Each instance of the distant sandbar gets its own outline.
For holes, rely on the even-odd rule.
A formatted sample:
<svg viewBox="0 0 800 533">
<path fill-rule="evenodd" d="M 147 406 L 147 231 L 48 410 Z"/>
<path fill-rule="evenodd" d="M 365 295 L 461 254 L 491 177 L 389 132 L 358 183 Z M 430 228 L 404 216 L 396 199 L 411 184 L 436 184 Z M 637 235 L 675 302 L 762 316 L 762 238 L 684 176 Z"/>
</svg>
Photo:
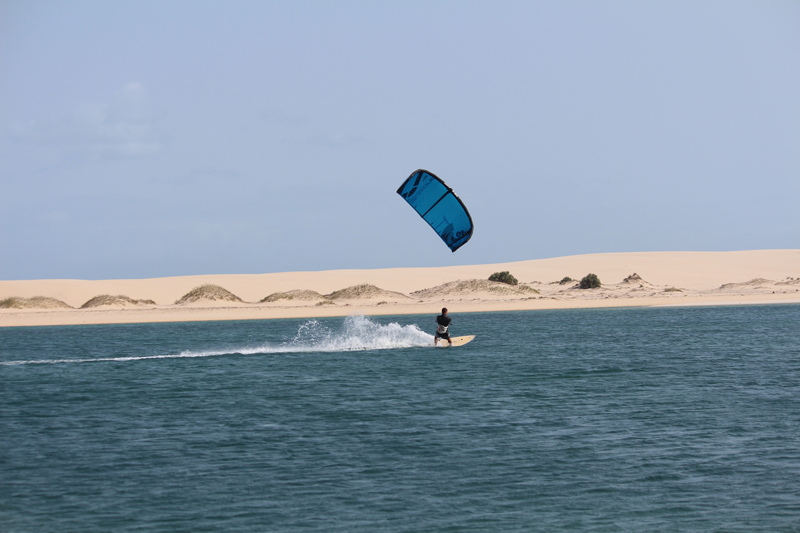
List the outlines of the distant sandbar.
<svg viewBox="0 0 800 533">
<path fill-rule="evenodd" d="M 345 316 L 353 314 L 384 315 L 434 313 L 445 305 L 453 312 L 481 312 L 513 310 L 670 305 L 714 305 L 748 303 L 800 303 L 800 250 L 762 250 L 733 252 L 662 252 L 595 254 L 495 264 L 429 268 L 402 268 L 278 273 L 254 275 L 216 275 L 126 280 L 40 280 L 0 281 L 0 326 L 17 326 L 219 320 Z M 514 285 L 487 280 L 491 274 L 508 270 L 519 282 Z M 599 288 L 580 289 L 580 280 L 591 272 L 602 281 Z"/>
</svg>

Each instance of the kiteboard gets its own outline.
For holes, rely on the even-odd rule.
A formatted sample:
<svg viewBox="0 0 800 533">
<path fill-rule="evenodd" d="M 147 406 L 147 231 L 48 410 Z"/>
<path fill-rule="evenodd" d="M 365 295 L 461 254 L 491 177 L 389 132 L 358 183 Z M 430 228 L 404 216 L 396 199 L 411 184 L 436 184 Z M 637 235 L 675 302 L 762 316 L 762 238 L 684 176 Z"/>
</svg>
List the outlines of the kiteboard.
<svg viewBox="0 0 800 533">
<path fill-rule="evenodd" d="M 476 335 L 467 335 L 469 336 L 450 337 L 453 342 L 452 346 L 454 347 L 463 345 L 468 343 L 474 339 Z M 450 345 L 446 339 L 439 339 L 438 347 L 450 347 Z"/>
</svg>

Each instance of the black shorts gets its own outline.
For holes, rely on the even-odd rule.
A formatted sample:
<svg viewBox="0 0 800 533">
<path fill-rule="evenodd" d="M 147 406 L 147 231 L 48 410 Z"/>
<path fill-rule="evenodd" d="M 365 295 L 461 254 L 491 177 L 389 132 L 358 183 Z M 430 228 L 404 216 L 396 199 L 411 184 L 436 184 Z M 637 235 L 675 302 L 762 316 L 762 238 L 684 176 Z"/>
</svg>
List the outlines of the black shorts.
<svg viewBox="0 0 800 533">
<path fill-rule="evenodd" d="M 440 338 L 448 340 L 450 340 L 450 336 L 449 332 L 441 333 L 437 331 L 435 337 L 436 339 Z"/>
</svg>

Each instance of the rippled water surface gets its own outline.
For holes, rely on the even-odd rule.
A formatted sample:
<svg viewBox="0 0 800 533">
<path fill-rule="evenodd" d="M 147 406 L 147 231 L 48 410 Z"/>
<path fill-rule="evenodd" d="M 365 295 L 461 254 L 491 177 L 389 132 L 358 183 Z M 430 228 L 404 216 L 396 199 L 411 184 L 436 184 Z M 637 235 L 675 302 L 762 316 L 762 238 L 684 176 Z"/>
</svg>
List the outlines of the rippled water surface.
<svg viewBox="0 0 800 533">
<path fill-rule="evenodd" d="M 547 311 L 452 315 L 454 335 L 476 334 L 476 340 L 462 348 L 431 348 L 434 311 L 430 316 L 20 328 L 0 328 L 0 529 L 4 531 L 630 531 L 800 531 L 800 305 L 773 306 Z"/>
</svg>

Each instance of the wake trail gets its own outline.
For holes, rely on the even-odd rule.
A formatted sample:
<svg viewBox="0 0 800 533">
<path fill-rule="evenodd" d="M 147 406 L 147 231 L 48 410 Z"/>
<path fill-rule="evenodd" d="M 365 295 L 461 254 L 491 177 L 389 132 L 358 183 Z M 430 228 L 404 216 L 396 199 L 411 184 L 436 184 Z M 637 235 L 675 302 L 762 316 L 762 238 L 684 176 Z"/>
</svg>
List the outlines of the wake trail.
<svg viewBox="0 0 800 533">
<path fill-rule="evenodd" d="M 422 331 L 415 325 L 402 326 L 396 323 L 382 325 L 364 316 L 350 316 L 345 319 L 341 329 L 335 330 L 315 320 L 310 320 L 302 324 L 294 338 L 279 344 L 266 343 L 262 345 L 209 351 L 185 351 L 175 354 L 67 359 L 24 360 L 0 362 L 0 365 L 11 366 L 19 365 L 141 361 L 146 360 L 213 357 L 238 354 L 245 355 L 295 353 L 332 352 L 376 350 L 432 346 L 433 336 Z"/>
</svg>

